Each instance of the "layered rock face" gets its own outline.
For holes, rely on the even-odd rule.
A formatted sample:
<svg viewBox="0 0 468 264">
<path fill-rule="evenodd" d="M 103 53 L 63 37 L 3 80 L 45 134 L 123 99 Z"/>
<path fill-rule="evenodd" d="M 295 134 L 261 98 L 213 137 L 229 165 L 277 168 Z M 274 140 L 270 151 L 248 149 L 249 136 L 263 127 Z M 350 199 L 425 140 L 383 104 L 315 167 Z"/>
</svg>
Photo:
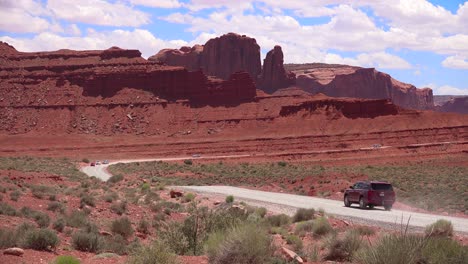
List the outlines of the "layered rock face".
<svg viewBox="0 0 468 264">
<path fill-rule="evenodd" d="M 287 65 L 297 76 L 296 82 L 297 86 L 313 94 L 320 93 L 335 97 L 347 97 L 377 99 L 390 99 L 397 105 L 406 108 L 424 110 L 433 109 L 433 99 L 432 90 L 428 88 L 422 89 L 418 89 L 412 85 L 400 82 L 390 77 L 390 75 L 377 71 L 373 68 L 366 68 L 338 65 L 316 64 L 309 64 L 307 65 Z"/>
<path fill-rule="evenodd" d="M 211 102 L 230 104 L 245 100 L 252 100 L 255 95 L 254 81 L 246 77 L 247 73 L 237 73 L 231 78 L 224 81 L 208 79 L 201 71 L 189 72 L 186 68 L 161 65 L 143 59 L 139 50 L 126 50 L 115 47 L 106 50 L 88 51 L 81 51 L 61 50 L 53 52 L 45 52 L 25 53 L 17 51 L 6 43 L 0 43 L 0 87 L 3 97 L 0 101 L 0 105 L 67 105 L 84 102 L 90 103 L 96 100 L 87 97 L 99 97 L 108 98 L 115 95 L 124 88 L 129 88 L 151 92 L 155 97 L 169 100 L 188 99 L 197 104 L 207 104 Z"/>
<path fill-rule="evenodd" d="M 151 61 L 155 61 L 174 66 L 181 66 L 191 70 L 195 70 L 202 69 L 205 74 L 223 79 L 228 79 L 234 72 L 244 71 L 250 74 L 251 78 L 255 80 L 261 72 L 260 55 L 260 48 L 255 39 L 233 33 L 229 33 L 219 37 L 209 40 L 204 46 L 196 45 L 192 48 L 184 47 L 178 50 L 170 49 L 164 49 L 147 59 Z"/>
<path fill-rule="evenodd" d="M 284 57 L 281 46 L 275 46 L 272 50 L 268 52 L 264 61 L 263 66 L 262 74 L 258 80 L 258 84 L 259 88 L 269 93 L 273 93 L 279 89 L 289 87 L 295 83 L 295 74 L 291 72 L 286 72 L 284 65 Z"/>
<path fill-rule="evenodd" d="M 442 112 L 451 112 L 464 114 L 468 114 L 468 96 L 464 97 L 459 97 L 453 98 L 449 100 L 440 106 L 437 107 L 436 110 Z"/>
</svg>

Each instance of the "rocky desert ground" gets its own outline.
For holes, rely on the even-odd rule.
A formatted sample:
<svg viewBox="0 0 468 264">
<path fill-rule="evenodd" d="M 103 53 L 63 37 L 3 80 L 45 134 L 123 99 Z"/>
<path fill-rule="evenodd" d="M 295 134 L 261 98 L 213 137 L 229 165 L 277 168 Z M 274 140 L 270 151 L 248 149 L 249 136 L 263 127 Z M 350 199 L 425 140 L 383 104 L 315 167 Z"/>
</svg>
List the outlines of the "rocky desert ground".
<svg viewBox="0 0 468 264">
<path fill-rule="evenodd" d="M 7 43 L 0 43 L 0 232 L 1 263 L 319 263 L 328 262 L 361 263 L 465 263 L 468 258 L 468 234 L 457 229 L 443 218 L 453 217 L 468 222 L 468 117 L 466 113 L 466 97 L 438 98 L 436 106 L 431 89 L 406 84 L 372 68 L 317 63 L 284 65 L 281 46 L 275 46 L 261 63 L 260 48 L 253 37 L 230 33 L 210 40 L 204 45 L 161 50 L 147 60 L 137 51 L 113 47 L 106 50 L 35 52 L 20 52 Z M 177 186 L 233 186 L 276 193 L 291 194 L 342 201 L 345 188 L 360 180 L 376 180 L 392 182 L 397 196 L 395 210 L 433 215 L 434 224 L 418 228 L 412 228 L 411 219 L 384 225 L 371 221 L 339 217 L 322 208 L 311 208 L 306 204 L 286 208 L 274 202 L 262 203 L 228 194 L 211 194 Z M 92 162 L 105 160 L 112 162 L 104 171 L 112 176 L 106 181 L 88 175 L 82 170 Z M 125 163 L 118 162 L 137 159 L 153 160 Z M 358 211 L 371 216 L 376 209 Z"/>
</svg>

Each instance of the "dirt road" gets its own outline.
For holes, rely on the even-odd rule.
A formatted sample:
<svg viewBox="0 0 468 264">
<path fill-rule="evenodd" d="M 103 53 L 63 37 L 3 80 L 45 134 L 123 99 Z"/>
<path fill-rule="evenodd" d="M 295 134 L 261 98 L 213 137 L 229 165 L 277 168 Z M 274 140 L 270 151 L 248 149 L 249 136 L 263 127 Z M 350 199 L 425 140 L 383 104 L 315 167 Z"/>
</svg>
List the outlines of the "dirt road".
<svg viewBox="0 0 468 264">
<path fill-rule="evenodd" d="M 439 219 L 445 219 L 451 221 L 456 232 L 468 233 L 468 219 L 462 218 L 427 214 L 397 210 L 386 211 L 382 209 L 376 208 L 369 210 L 361 210 L 355 205 L 350 208 L 344 207 L 343 202 L 339 201 L 298 195 L 260 191 L 234 187 L 228 186 L 178 186 L 178 188 L 193 192 L 209 194 L 233 195 L 237 201 L 241 200 L 257 206 L 263 206 L 273 211 L 286 213 L 290 215 L 294 213 L 297 208 L 313 208 L 317 209 L 322 208 L 328 213 L 340 217 L 362 219 L 368 221 L 385 223 L 389 225 L 393 225 L 397 228 L 401 227 L 402 222 L 405 226 L 408 221 L 410 226 L 421 228 L 433 223 Z"/>
<path fill-rule="evenodd" d="M 205 156 L 195 157 L 189 156 L 185 157 L 167 158 L 140 159 L 131 159 L 125 160 L 113 161 L 108 164 L 104 164 L 93 166 L 84 166 L 80 170 L 89 176 L 93 176 L 106 182 L 112 175 L 107 170 L 108 166 L 115 164 L 122 163 L 146 162 L 157 161 L 174 161 L 190 159 L 194 160 L 199 159 L 216 159 L 235 158 L 239 158 L 248 157 L 251 155 L 222 155 L 218 156 Z"/>
</svg>

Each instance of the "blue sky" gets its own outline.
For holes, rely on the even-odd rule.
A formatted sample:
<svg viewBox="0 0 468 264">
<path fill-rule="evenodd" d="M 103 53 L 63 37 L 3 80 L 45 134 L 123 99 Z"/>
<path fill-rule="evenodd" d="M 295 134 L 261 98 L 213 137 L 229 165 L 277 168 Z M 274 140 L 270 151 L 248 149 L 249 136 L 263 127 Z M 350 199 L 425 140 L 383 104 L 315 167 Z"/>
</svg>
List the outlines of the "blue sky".
<svg viewBox="0 0 468 264">
<path fill-rule="evenodd" d="M 285 62 L 297 63 L 318 62 L 347 64 L 375 68 L 388 73 L 398 80 L 413 84 L 418 87 L 431 87 L 435 94 L 468 94 L 468 1 L 418 0 L 287 0 L 123 0 L 115 1 L 93 0 L 37 0 L 0 0 L 0 40 L 10 43 L 21 51 L 55 50 L 65 48 L 81 50 L 86 49 L 104 49 L 112 46 L 139 49 L 146 58 L 165 48 L 175 48 L 205 43 L 208 39 L 230 32 L 234 32 L 254 37 L 262 48 L 263 55 L 275 45 L 281 45 L 285 54 Z"/>
</svg>

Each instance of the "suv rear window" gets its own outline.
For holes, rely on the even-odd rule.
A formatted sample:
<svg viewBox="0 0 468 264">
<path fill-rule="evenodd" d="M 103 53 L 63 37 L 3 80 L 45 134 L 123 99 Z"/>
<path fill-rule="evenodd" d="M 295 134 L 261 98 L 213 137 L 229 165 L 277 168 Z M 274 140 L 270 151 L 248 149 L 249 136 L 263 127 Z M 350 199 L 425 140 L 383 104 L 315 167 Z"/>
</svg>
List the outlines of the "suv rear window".
<svg viewBox="0 0 468 264">
<path fill-rule="evenodd" d="M 373 183 L 372 182 L 371 187 L 373 190 L 382 191 L 393 191 L 392 185 L 390 184 Z"/>
</svg>

